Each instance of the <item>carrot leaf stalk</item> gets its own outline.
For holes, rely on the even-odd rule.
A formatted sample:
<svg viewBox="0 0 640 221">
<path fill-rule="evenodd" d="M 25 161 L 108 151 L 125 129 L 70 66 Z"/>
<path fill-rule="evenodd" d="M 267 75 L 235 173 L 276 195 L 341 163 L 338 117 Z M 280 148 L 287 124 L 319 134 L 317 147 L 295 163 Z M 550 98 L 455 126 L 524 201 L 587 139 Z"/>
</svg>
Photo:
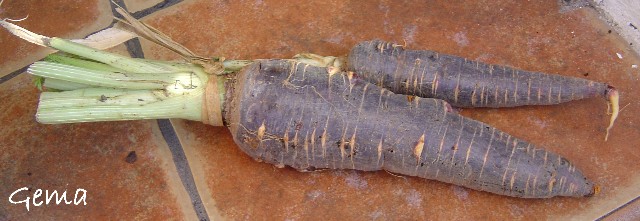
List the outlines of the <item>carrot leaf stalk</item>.
<svg viewBox="0 0 640 221">
<path fill-rule="evenodd" d="M 3 20 L 0 24 L 12 33 L 33 43 L 59 50 L 64 53 L 50 55 L 42 61 L 36 62 L 29 67 L 28 73 L 39 77 L 35 84 L 60 92 L 45 91 L 41 94 L 36 117 L 38 121 L 45 124 L 125 120 L 171 118 L 180 118 L 198 121 L 202 119 L 202 110 L 205 88 L 210 78 L 217 82 L 220 77 L 208 75 L 200 65 L 176 62 L 157 61 L 132 58 L 106 52 L 64 39 L 42 36 Z"/>
<path fill-rule="evenodd" d="M 605 141 L 607 141 L 609 136 L 610 130 L 613 127 L 614 123 L 618 116 L 620 110 L 619 107 L 619 93 L 615 88 L 611 87 L 609 87 L 607 91 L 607 98 L 609 102 L 608 111 L 611 116 L 610 119 L 609 125 L 606 130 Z"/>
<path fill-rule="evenodd" d="M 44 78 L 44 87 L 60 90 L 62 92 L 42 92 L 36 117 L 40 123 L 67 123 L 101 121 L 128 120 L 170 118 L 180 118 L 192 120 L 200 120 L 203 102 L 204 89 L 209 77 L 200 66 L 191 64 L 164 62 L 130 58 L 97 50 L 65 40 L 56 38 L 52 38 L 44 42 L 48 46 L 83 58 L 78 58 L 62 55 L 53 55 L 42 61 L 36 62 L 29 67 L 28 73 Z"/>
</svg>

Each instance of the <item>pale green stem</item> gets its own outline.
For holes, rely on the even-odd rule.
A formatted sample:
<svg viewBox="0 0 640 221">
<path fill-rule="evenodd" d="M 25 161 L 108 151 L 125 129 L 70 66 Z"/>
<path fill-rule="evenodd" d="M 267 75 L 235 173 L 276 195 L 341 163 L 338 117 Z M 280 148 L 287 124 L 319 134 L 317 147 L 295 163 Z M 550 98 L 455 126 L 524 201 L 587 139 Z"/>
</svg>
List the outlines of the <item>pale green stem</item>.
<svg viewBox="0 0 640 221">
<path fill-rule="evenodd" d="M 160 65 L 145 61 L 147 60 L 127 57 L 120 55 L 98 50 L 60 38 L 53 37 L 44 42 L 46 45 L 61 51 L 65 52 L 103 63 L 129 72 L 140 73 L 153 73 L 157 74 L 164 73 L 172 73 L 176 70 L 170 67 L 172 66 Z"/>
<path fill-rule="evenodd" d="M 37 120 L 42 123 L 68 123 L 102 121 L 172 118 L 179 118 L 199 121 L 201 116 L 204 88 L 209 78 L 200 66 L 191 64 L 137 59 L 128 58 L 82 46 L 72 42 L 54 38 L 47 43 L 61 51 L 81 56 L 95 61 L 81 59 L 64 56 L 51 56 L 45 61 L 37 62 L 30 66 L 29 73 L 39 76 L 45 77 L 45 83 L 47 87 L 70 91 L 56 92 L 43 92 L 40 98 L 37 115 Z"/>
<path fill-rule="evenodd" d="M 102 71 L 119 72 L 125 72 L 124 70 L 120 69 L 101 63 L 89 60 L 85 60 L 77 58 L 71 57 L 68 55 L 62 54 L 58 54 L 54 53 L 49 55 L 43 59 L 45 61 L 59 63 L 79 67 L 83 67 L 89 69 Z"/>
<path fill-rule="evenodd" d="M 244 67 L 254 62 L 253 60 L 227 60 L 223 61 L 223 64 L 225 72 L 228 73 L 235 72 L 240 70 Z"/>
<path fill-rule="evenodd" d="M 43 61 L 36 62 L 29 67 L 28 72 L 33 75 L 73 82 L 100 87 L 136 89 L 162 89 L 172 85 L 176 88 L 191 88 L 195 85 L 200 85 L 200 79 L 191 72 L 186 72 L 169 74 L 129 73 L 103 71 L 51 62 Z"/>
<path fill-rule="evenodd" d="M 58 92 L 43 92 L 40 104 L 38 108 L 37 119 L 40 123 L 69 123 L 103 121 L 131 120 L 148 119 L 177 118 L 199 121 L 201 118 L 202 94 L 183 97 L 174 97 L 163 100 L 153 97 L 157 94 L 152 91 L 144 91 L 147 93 L 131 94 L 124 92 L 120 95 L 110 94 L 112 96 L 101 95 L 93 98 L 85 97 L 55 98 L 48 98 L 48 94 L 56 93 Z M 149 100 L 144 100 L 144 98 L 149 98 Z M 153 100 L 150 98 L 154 98 L 159 100 Z"/>
<path fill-rule="evenodd" d="M 90 85 L 73 82 L 55 79 L 53 78 L 48 78 L 44 80 L 44 84 L 43 84 L 45 89 L 52 89 L 66 91 L 80 89 L 94 87 Z"/>
</svg>

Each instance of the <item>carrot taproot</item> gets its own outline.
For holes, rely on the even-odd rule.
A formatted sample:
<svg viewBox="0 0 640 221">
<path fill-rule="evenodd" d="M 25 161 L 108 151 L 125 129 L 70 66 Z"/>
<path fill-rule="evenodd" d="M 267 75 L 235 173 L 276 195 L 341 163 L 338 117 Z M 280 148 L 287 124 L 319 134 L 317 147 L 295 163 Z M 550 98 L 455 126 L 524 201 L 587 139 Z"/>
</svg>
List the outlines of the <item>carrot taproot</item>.
<svg viewBox="0 0 640 221">
<path fill-rule="evenodd" d="M 605 97 L 609 102 L 609 108 L 611 112 L 610 122 L 606 130 L 605 141 L 608 139 L 610 131 L 618 115 L 619 94 L 615 88 L 605 83 L 597 82 L 579 78 L 520 70 L 505 66 L 488 64 L 459 57 L 426 50 L 405 50 L 404 46 L 378 40 L 374 40 L 360 43 L 353 48 L 346 59 L 346 69 L 360 74 L 364 79 L 397 93 L 403 94 L 442 99 L 457 107 L 490 107 L 494 108 L 530 105 L 550 105 L 594 97 Z"/>
<path fill-rule="evenodd" d="M 585 79 L 520 70 L 505 66 L 488 64 L 459 57 L 425 50 L 405 50 L 403 46 L 378 40 L 360 43 L 351 50 L 347 60 L 348 70 L 357 72 L 364 78 L 397 93 L 442 99 L 457 107 L 508 107 L 528 105 L 551 105 L 586 98 L 607 95 L 609 86 L 604 83 L 596 82 Z"/>
<path fill-rule="evenodd" d="M 249 66 L 239 72 L 227 86 L 224 117 L 235 141 L 242 150 L 257 160 L 281 166 L 290 166 L 303 172 L 322 168 L 341 169 L 351 169 L 367 171 L 385 170 L 395 173 L 437 180 L 474 189 L 515 197 L 534 198 L 546 198 L 556 196 L 589 196 L 594 194 L 594 185 L 572 164 L 562 157 L 509 135 L 484 123 L 466 118 L 452 111 L 444 100 L 417 97 L 412 101 L 407 101 L 406 97 L 368 83 L 352 73 L 331 73 L 324 68 L 284 60 L 263 60 Z"/>
</svg>

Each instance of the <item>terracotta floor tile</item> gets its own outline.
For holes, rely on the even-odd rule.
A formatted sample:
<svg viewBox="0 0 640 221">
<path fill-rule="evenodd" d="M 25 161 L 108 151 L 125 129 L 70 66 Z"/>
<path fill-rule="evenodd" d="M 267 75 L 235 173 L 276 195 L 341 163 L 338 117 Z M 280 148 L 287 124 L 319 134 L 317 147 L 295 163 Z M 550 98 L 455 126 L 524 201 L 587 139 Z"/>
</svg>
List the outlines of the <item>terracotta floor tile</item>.
<svg viewBox="0 0 640 221">
<path fill-rule="evenodd" d="M 70 38 L 78 38 L 83 37 L 110 24 L 112 20 L 112 16 L 109 1 L 91 0 L 84 0 L 78 5 L 78 1 L 70 0 L 50 1 L 28 0 L 5 0 L 0 7 L 0 18 L 20 19 L 29 16 L 23 21 L 15 23 L 34 32 L 50 36 L 54 36 Z M 0 45 L 2 45 L 2 50 L 0 53 L 0 76 L 3 76 L 28 64 L 45 56 L 47 53 L 44 48 L 31 44 L 11 35 L 3 29 L 0 33 Z"/>
<path fill-rule="evenodd" d="M 639 200 L 635 200 L 621 208 L 614 213 L 610 215 L 605 217 L 603 220 L 608 221 L 625 221 L 640 220 L 640 202 Z"/>
<path fill-rule="evenodd" d="M 168 217 L 178 219 L 183 216 L 177 201 L 177 194 L 168 182 L 164 164 L 171 163 L 171 158 L 159 148 L 165 148 L 161 135 L 154 133 L 155 121 L 144 121 L 51 125 L 38 124 L 34 119 L 37 96 L 36 90 L 31 83 L 31 77 L 25 74 L 0 85 L 0 98 L 5 104 L 0 115 L 0 178 L 0 206 L 3 210 L 0 219 L 5 218 L 12 220 L 71 219 L 113 219 L 120 220 L 139 219 L 156 220 Z M 30 211 L 26 211 L 25 204 L 12 205 L 8 201 L 10 194 L 23 187 L 28 187 L 29 191 L 23 191 L 13 197 L 16 201 L 32 197 L 37 189 L 48 190 L 69 191 L 67 197 L 73 199 L 77 187 L 87 190 L 86 205 L 56 205 L 52 203 L 38 207 L 31 204 Z M 136 156 L 129 156 L 133 150 Z"/>
<path fill-rule="evenodd" d="M 611 83 L 621 91 L 624 109 L 607 143 L 602 140 L 608 122 L 605 99 L 590 99 L 556 106 L 495 109 L 461 110 L 464 115 L 492 124 L 505 131 L 566 156 L 603 188 L 600 194 L 591 198 L 557 198 L 545 200 L 526 200 L 492 195 L 437 182 L 407 177 L 396 177 L 383 172 L 326 171 L 314 173 L 300 173 L 288 168 L 279 169 L 267 164 L 255 162 L 237 149 L 226 129 L 209 127 L 195 122 L 183 122 L 181 131 L 186 147 L 196 150 L 203 163 L 207 187 L 221 216 L 232 219 L 308 219 L 320 217 L 331 220 L 346 219 L 468 219 L 538 219 L 571 217 L 589 219 L 597 218 L 640 195 L 640 178 L 635 171 L 640 170 L 640 157 L 635 149 L 640 143 L 636 112 L 640 106 L 633 100 L 639 96 L 632 86 L 638 83 L 638 70 L 630 67 L 640 61 L 621 40 L 597 19 L 597 14 L 590 8 L 561 10 L 555 1 L 512 2 L 508 1 L 485 1 L 454 3 L 449 1 L 398 3 L 391 2 L 329 1 L 288 4 L 283 1 L 255 1 L 257 2 L 190 1 L 150 17 L 148 22 L 199 54 L 233 59 L 290 57 L 303 51 L 329 55 L 344 55 L 356 42 L 377 38 L 407 43 L 409 48 L 428 49 L 490 63 L 507 65 L 529 70 L 557 73 Z M 177 58 L 154 46 L 146 45 L 147 56 L 157 58 Z"/>
</svg>

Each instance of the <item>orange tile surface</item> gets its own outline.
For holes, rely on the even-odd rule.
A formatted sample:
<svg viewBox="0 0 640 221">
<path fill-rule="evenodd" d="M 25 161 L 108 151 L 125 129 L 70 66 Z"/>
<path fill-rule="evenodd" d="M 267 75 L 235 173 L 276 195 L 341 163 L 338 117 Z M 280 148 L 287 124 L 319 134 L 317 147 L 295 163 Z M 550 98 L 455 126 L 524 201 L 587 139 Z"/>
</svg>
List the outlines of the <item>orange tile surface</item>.
<svg viewBox="0 0 640 221">
<path fill-rule="evenodd" d="M 70 0 L 51 1 L 33 0 L 4 0 L 0 8 L 0 18 L 19 19 L 28 18 L 17 23 L 21 26 L 35 32 L 50 36 L 57 36 L 69 38 L 80 38 L 110 24 L 112 19 L 109 3 L 105 1 L 93 0 L 84 0 L 78 5 L 78 1 Z M 35 59 L 40 59 L 46 55 L 46 50 L 38 46 L 26 43 L 21 39 L 12 36 L 4 30 L 0 32 L 0 45 L 2 45 L 2 51 L 0 54 L 0 72 L 1 77 L 28 64 Z"/>
<path fill-rule="evenodd" d="M 226 128 L 216 128 L 196 122 L 177 120 L 173 121 L 190 163 L 200 194 L 211 217 L 235 220 L 275 219 L 316 220 L 530 220 L 571 218 L 585 220 L 599 218 L 640 195 L 640 155 L 635 148 L 640 145 L 639 92 L 635 89 L 640 71 L 631 67 L 640 61 L 620 38 L 601 22 L 593 9 L 557 5 L 559 1 L 467 1 L 463 3 L 447 1 L 415 1 L 404 3 L 393 1 L 284 1 L 280 0 L 226 1 L 189 0 L 149 16 L 146 21 L 198 54 L 210 56 L 224 56 L 230 59 L 286 58 L 302 52 L 330 55 L 344 55 L 358 42 L 377 38 L 406 43 L 408 48 L 433 50 L 494 64 L 508 65 L 522 69 L 554 73 L 610 83 L 620 90 L 624 108 L 608 142 L 602 141 L 607 124 L 606 103 L 603 99 L 591 99 L 554 106 L 495 109 L 464 109 L 461 114 L 493 125 L 504 131 L 565 156 L 602 187 L 602 193 L 590 198 L 557 198 L 542 200 L 529 200 L 505 197 L 471 190 L 443 183 L 381 172 L 331 171 L 301 173 L 289 168 L 279 169 L 271 165 L 254 161 L 238 149 Z M 84 216 L 115 219 L 181 219 L 180 205 L 185 200 L 167 192 L 169 184 L 177 180 L 160 162 L 166 159 L 156 153 L 160 141 L 149 121 L 81 124 L 75 125 L 39 125 L 33 119 L 37 95 L 25 75 L 0 85 L 0 99 L 9 105 L 0 116 L 0 219 L 42 218 L 51 217 L 74 219 Z M 7 195 L 19 187 L 64 188 L 68 182 L 69 188 L 85 187 L 92 201 L 85 207 L 55 206 L 34 208 L 29 214 L 23 208 L 8 204 Z M 10 56 L 30 47 L 0 31 L 0 63 L 32 58 Z M 146 57 L 166 59 L 178 58 L 166 51 L 143 41 Z M 138 155 L 137 161 L 130 165 L 124 159 L 133 147 Z M 633 209 L 622 209 L 612 213 L 635 218 Z M 72 29 L 46 35 L 62 35 L 76 30 L 51 20 L 51 24 Z M 48 27 L 44 21 L 34 19 L 34 23 Z M 7 1 L 0 9 L 11 10 Z M 95 7 L 96 3 L 87 3 L 87 8 Z"/>
<path fill-rule="evenodd" d="M 640 220 L 640 200 L 636 200 L 624 206 L 623 207 L 611 214 L 603 218 L 603 220 L 608 221 L 627 221 Z"/>
<path fill-rule="evenodd" d="M 38 95 L 30 76 L 25 74 L 0 85 L 0 99 L 4 103 L 0 117 L 0 188 L 0 220 L 40 220 L 54 218 L 60 220 L 97 219 L 129 220 L 134 219 L 143 219 L 156 220 L 168 217 L 178 220 L 183 216 L 175 196 L 166 179 L 166 175 L 162 165 L 165 161 L 159 149 L 162 145 L 162 137 L 153 133 L 154 121 L 92 123 L 60 125 L 45 125 L 36 123 L 34 118 Z M 9 202 L 10 194 L 24 186 L 30 189 L 16 194 L 13 199 L 17 201 L 33 198 L 37 189 L 62 192 L 67 190 L 67 200 L 73 200 L 78 187 L 87 191 L 86 205 L 57 205 L 53 202 L 36 207 L 32 202 L 28 212 L 24 203 L 14 205 Z M 136 157 L 128 157 L 131 151 L 136 151 Z"/>
</svg>

